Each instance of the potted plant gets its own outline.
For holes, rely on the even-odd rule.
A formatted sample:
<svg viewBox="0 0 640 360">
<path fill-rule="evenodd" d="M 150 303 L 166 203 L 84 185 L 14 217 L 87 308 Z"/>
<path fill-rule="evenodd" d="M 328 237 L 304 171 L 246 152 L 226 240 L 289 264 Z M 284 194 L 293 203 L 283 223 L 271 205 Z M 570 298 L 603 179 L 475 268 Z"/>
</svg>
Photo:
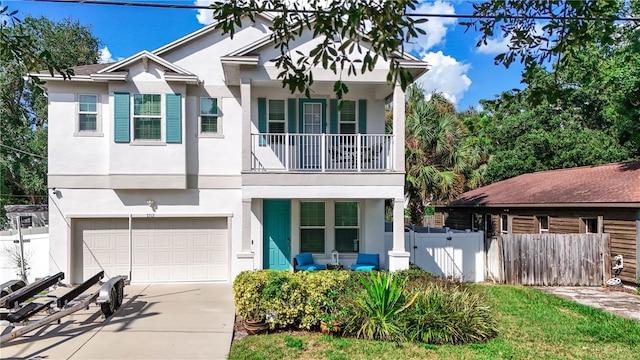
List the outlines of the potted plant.
<svg viewBox="0 0 640 360">
<path fill-rule="evenodd" d="M 256 305 L 255 308 L 251 310 L 251 315 L 244 318 L 244 325 L 245 329 L 249 335 L 253 335 L 258 334 L 265 332 L 268 328 L 268 324 L 266 321 L 265 311 L 261 309 L 260 305 Z"/>
</svg>

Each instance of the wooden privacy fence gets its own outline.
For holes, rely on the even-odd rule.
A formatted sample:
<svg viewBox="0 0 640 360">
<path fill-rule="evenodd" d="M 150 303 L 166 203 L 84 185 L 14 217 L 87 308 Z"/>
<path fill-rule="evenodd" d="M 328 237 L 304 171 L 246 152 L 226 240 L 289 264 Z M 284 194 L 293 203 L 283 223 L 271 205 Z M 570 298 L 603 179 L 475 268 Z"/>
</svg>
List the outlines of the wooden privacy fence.
<svg viewBox="0 0 640 360">
<path fill-rule="evenodd" d="M 611 275 L 609 247 L 609 234 L 504 234 L 502 240 L 503 282 L 510 284 L 534 285 L 543 286 L 602 286 Z"/>
</svg>

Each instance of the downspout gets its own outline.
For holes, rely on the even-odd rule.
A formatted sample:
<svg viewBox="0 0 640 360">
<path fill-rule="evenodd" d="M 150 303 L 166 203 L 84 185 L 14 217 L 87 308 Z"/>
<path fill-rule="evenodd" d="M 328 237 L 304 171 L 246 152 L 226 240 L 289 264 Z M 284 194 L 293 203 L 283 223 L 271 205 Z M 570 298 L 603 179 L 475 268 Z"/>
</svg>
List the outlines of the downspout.
<svg viewBox="0 0 640 360">
<path fill-rule="evenodd" d="M 128 219 L 128 231 L 129 243 L 128 241 L 129 249 L 129 274 L 128 278 L 130 283 L 132 279 L 132 243 L 133 239 L 132 232 L 132 215 L 130 212 Z"/>
</svg>

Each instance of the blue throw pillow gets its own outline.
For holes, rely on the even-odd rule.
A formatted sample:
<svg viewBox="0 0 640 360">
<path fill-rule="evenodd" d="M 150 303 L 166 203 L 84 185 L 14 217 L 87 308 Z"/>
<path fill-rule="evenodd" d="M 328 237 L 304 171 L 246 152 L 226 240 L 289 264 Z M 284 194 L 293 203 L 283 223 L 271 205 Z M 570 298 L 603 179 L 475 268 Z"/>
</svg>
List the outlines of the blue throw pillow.
<svg viewBox="0 0 640 360">
<path fill-rule="evenodd" d="M 306 265 L 313 264 L 313 258 L 311 253 L 309 252 L 305 253 L 304 253 L 296 255 L 296 258 L 298 265 L 302 266 Z"/>
</svg>

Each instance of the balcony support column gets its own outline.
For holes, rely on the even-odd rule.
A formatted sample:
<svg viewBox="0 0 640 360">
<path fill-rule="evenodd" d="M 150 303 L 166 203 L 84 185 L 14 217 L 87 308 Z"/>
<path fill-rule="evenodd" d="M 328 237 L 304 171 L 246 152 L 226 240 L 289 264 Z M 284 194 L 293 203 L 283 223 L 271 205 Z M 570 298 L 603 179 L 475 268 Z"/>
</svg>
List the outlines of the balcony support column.
<svg viewBox="0 0 640 360">
<path fill-rule="evenodd" d="M 252 139 L 251 132 L 251 80 L 249 79 L 241 78 L 240 91 L 241 98 L 242 118 L 242 171 L 250 171 L 252 167 L 251 160 L 251 143 Z"/>
<path fill-rule="evenodd" d="M 393 157 L 393 170 L 397 172 L 404 172 L 405 170 L 404 148 L 405 144 L 405 92 L 397 81 L 393 93 L 393 126 L 394 142 L 393 146 L 394 150 Z"/>
<path fill-rule="evenodd" d="M 389 271 L 393 272 L 394 271 L 405 270 L 409 268 L 409 263 L 410 253 L 406 251 L 405 244 L 404 219 L 404 198 L 396 198 L 393 202 L 393 245 L 392 250 L 388 252 L 389 258 Z"/>
</svg>

